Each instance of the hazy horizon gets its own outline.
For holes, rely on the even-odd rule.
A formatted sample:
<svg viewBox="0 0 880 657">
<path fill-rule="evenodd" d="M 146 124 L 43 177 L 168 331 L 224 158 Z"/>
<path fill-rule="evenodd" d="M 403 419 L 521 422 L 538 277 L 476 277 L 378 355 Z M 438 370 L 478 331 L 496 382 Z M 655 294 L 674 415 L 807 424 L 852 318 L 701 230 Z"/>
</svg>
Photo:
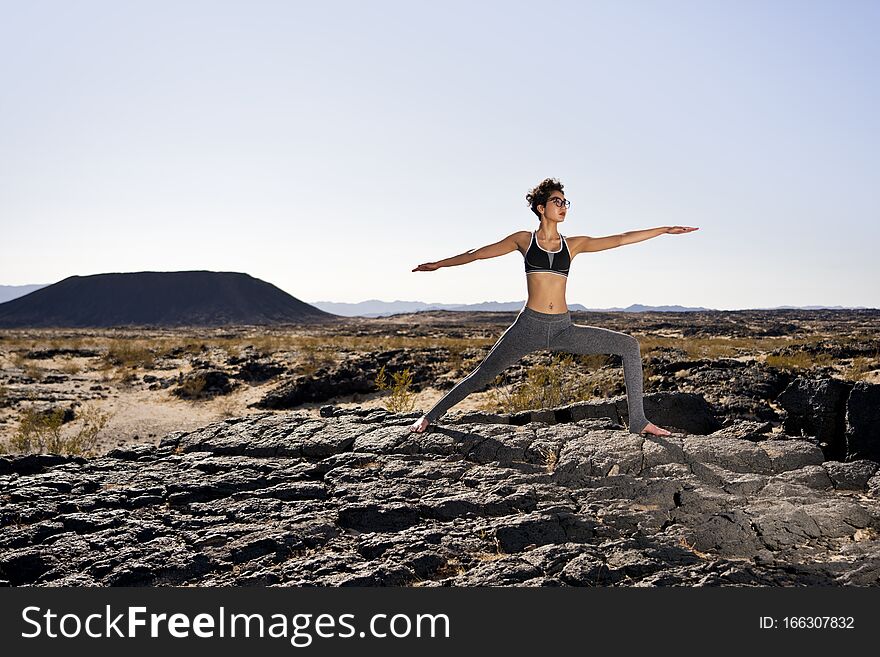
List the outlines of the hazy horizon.
<svg viewBox="0 0 880 657">
<path fill-rule="evenodd" d="M 302 299 L 289 291 L 278 288 L 306 303 L 319 306 L 324 310 L 332 311 L 331 306 L 358 306 L 373 303 L 389 305 L 400 304 L 407 304 L 427 306 L 474 306 L 495 304 L 504 305 L 524 303 L 527 299 L 485 299 L 481 301 L 466 303 L 459 302 L 427 301 L 416 299 L 395 299 L 387 300 L 372 298 L 351 302 L 322 299 L 313 300 Z M 880 310 L 876 307 L 856 306 L 830 306 L 818 304 L 806 304 L 802 306 L 795 306 L 788 304 L 770 307 L 718 308 L 699 306 L 686 306 L 674 303 L 656 304 L 643 304 L 636 302 L 625 306 L 610 306 L 606 307 L 592 306 L 585 306 L 579 303 L 568 303 L 569 307 L 584 307 L 589 310 L 624 309 L 635 307 L 679 307 L 687 309 L 702 308 L 713 311 L 766 310 L 793 308 L 808 310 L 813 309 L 857 309 Z M 29 287 L 45 287 L 50 284 L 37 284 L 14 286 L 0 284 L 0 305 L 30 292 L 5 297 L 9 288 Z"/>
<path fill-rule="evenodd" d="M 733 309 L 784 306 L 880 306 L 880 265 L 874 253 L 880 237 L 880 125 L 876 63 L 880 57 L 880 3 L 865 1 L 626 2 L 472 3 L 342 2 L 63 2 L 51 0 L 0 6 L 0 119 L 7 128 L 0 136 L 0 234 L 4 236 L 0 281 L 13 286 L 107 272 L 192 270 L 239 271 L 266 280 L 302 300 L 434 299 L 431 304 L 526 298 L 522 258 L 518 253 L 433 272 L 411 272 L 420 263 L 450 257 L 537 225 L 523 198 L 544 177 L 559 177 L 572 204 L 561 234 L 599 236 L 664 225 L 697 225 L 700 230 L 576 257 L 568 283 L 567 302 L 593 308 L 674 305 Z"/>
</svg>

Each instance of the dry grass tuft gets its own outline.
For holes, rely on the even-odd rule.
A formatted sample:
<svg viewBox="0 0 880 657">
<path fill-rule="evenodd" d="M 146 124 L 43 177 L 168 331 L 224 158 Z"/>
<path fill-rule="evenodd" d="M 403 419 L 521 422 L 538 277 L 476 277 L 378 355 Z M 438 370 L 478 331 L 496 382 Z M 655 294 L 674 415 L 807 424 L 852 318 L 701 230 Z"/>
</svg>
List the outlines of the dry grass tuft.
<svg viewBox="0 0 880 657">
<path fill-rule="evenodd" d="M 701 551 L 696 548 L 695 545 L 690 544 L 685 537 L 681 536 L 678 542 L 682 547 L 688 550 L 702 559 L 709 560 L 713 558 L 710 554 Z"/>
<path fill-rule="evenodd" d="M 576 365 L 571 354 L 554 354 L 549 365 L 540 365 L 533 367 L 528 371 L 526 380 L 521 384 L 508 387 L 500 385 L 501 377 L 496 378 L 494 387 L 490 389 L 489 402 L 483 405 L 483 410 L 498 410 L 507 413 L 554 407 L 592 398 L 592 390 L 589 383 L 581 376 L 574 385 L 564 375 Z"/>
<path fill-rule="evenodd" d="M 81 373 L 83 369 L 81 365 L 71 358 L 67 358 L 60 366 L 60 370 L 66 374 L 73 376 Z"/>
<path fill-rule="evenodd" d="M 205 377 L 197 374 L 184 378 L 179 384 L 175 392 L 180 398 L 193 400 L 202 398 L 206 396 L 205 392 L 207 382 Z"/>
<path fill-rule="evenodd" d="M 434 574 L 435 578 L 442 579 L 448 577 L 455 577 L 463 575 L 467 572 L 463 564 L 455 557 L 450 557 Z"/>
<path fill-rule="evenodd" d="M 297 350 L 300 356 L 299 361 L 294 369 L 295 372 L 306 376 L 311 376 L 320 369 L 333 365 L 336 361 L 335 352 L 327 352 L 319 345 L 310 343 L 306 343 L 299 346 Z"/>
<path fill-rule="evenodd" d="M 873 357 L 855 357 L 843 373 L 844 378 L 854 382 L 859 381 L 868 380 L 870 374 L 880 368 L 880 359 Z"/>
<path fill-rule="evenodd" d="M 559 451 L 557 447 L 553 446 L 548 446 L 546 447 L 539 447 L 538 450 L 544 460 L 545 471 L 549 474 L 552 474 L 555 470 L 558 463 L 559 455 Z"/>
<path fill-rule="evenodd" d="M 157 354 L 144 341 L 124 340 L 116 340 L 109 347 L 103 358 L 107 364 L 118 367 L 131 368 L 154 368 Z"/>
<path fill-rule="evenodd" d="M 412 381 L 412 374 L 408 368 L 400 372 L 396 372 L 392 373 L 392 380 L 389 384 L 385 370 L 384 364 L 380 369 L 375 380 L 377 386 L 380 391 L 389 390 L 386 400 L 386 404 L 389 411 L 393 413 L 407 413 L 413 410 L 415 403 L 415 395 L 410 388 Z"/>
<path fill-rule="evenodd" d="M 806 371 L 815 368 L 827 367 L 833 365 L 835 361 L 830 355 L 824 353 L 814 354 L 799 351 L 788 355 L 768 355 L 765 360 L 766 364 L 770 366 L 781 370 L 800 371 Z"/>
<path fill-rule="evenodd" d="M 91 407 L 84 407 L 80 412 L 78 418 L 67 427 L 63 425 L 64 409 L 56 409 L 48 413 L 40 411 L 33 407 L 28 407 L 19 414 L 19 426 L 17 432 L 9 441 L 9 447 L 14 451 L 21 454 L 36 454 L 45 453 L 67 455 L 94 455 L 97 444 L 97 436 L 110 420 L 109 415 Z"/>
</svg>

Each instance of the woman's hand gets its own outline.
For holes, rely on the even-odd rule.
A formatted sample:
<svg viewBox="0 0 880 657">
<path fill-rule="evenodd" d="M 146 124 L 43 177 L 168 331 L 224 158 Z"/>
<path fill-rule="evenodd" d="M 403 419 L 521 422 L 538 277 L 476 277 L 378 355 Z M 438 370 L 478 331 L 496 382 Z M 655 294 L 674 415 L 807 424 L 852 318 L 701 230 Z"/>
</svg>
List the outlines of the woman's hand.
<svg viewBox="0 0 880 657">
<path fill-rule="evenodd" d="M 424 263 L 419 265 L 411 271 L 413 272 L 420 271 L 434 271 L 438 269 L 439 265 L 435 262 L 428 263 Z"/>
<path fill-rule="evenodd" d="M 666 227 L 666 234 L 680 234 L 694 231 L 699 229 L 697 227 L 677 226 Z"/>
</svg>

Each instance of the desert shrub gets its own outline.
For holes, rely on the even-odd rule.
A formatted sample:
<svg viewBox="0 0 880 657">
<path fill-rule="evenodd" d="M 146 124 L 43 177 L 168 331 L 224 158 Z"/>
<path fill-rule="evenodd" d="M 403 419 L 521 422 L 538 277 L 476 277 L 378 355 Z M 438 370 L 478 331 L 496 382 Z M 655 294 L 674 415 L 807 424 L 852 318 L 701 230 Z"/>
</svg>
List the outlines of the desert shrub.
<svg viewBox="0 0 880 657">
<path fill-rule="evenodd" d="M 463 364 L 463 349 L 461 345 L 452 345 L 447 348 L 449 355 L 447 362 L 447 367 L 451 370 L 457 370 L 461 368 Z"/>
<path fill-rule="evenodd" d="M 42 381 L 46 373 L 45 369 L 35 363 L 29 363 L 24 367 L 24 372 L 27 377 L 35 381 Z"/>
<path fill-rule="evenodd" d="M 624 375 L 621 367 L 603 369 L 589 375 L 581 381 L 581 389 L 578 395 L 579 399 L 574 399 L 571 401 L 587 400 L 595 398 L 607 398 L 625 393 Z M 646 367 L 644 373 L 645 386 L 647 386 L 649 371 Z"/>
<path fill-rule="evenodd" d="M 421 336 L 327 334 L 316 336 L 292 336 L 286 343 L 289 348 L 304 350 L 310 347 L 328 350 L 335 352 L 346 351 L 384 351 L 392 349 L 419 349 L 444 347 L 451 350 L 461 350 L 470 347 L 484 347 L 491 346 L 498 339 L 493 337 L 483 338 L 454 338 L 432 334 Z"/>
<path fill-rule="evenodd" d="M 537 450 L 542 456 L 546 472 L 552 474 L 555 470 L 558 464 L 559 454 L 559 447 L 551 445 L 537 446 Z"/>
<path fill-rule="evenodd" d="M 753 355 L 781 347 L 808 343 L 810 340 L 763 336 L 759 337 L 727 337 L 723 336 L 705 337 L 688 336 L 683 338 L 652 335 L 639 335 L 638 338 L 643 356 L 655 349 L 663 350 L 672 348 L 683 353 L 684 357 L 691 359 L 705 358 L 709 359 L 734 357 L 744 355 Z"/>
<path fill-rule="evenodd" d="M 69 375 L 74 375 L 78 374 L 82 371 L 82 367 L 78 363 L 72 359 L 66 359 L 64 363 L 60 366 L 61 371 Z"/>
<path fill-rule="evenodd" d="M 319 369 L 333 365 L 335 363 L 335 359 L 324 352 L 318 345 L 311 343 L 304 343 L 299 346 L 300 355 L 300 359 L 295 369 L 296 372 L 307 376 L 311 376 Z"/>
<path fill-rule="evenodd" d="M 520 384 L 509 387 L 500 385 L 501 377 L 496 378 L 494 385 L 491 389 L 488 403 L 482 406 L 486 410 L 498 410 L 508 413 L 553 407 L 587 399 L 591 397 L 589 386 L 581 377 L 577 383 L 571 384 L 565 377 L 566 371 L 575 366 L 575 362 L 571 354 L 554 354 L 549 365 L 539 365 L 529 369 L 526 380 Z"/>
<path fill-rule="evenodd" d="M 194 374 L 184 378 L 180 378 L 178 388 L 173 392 L 178 396 L 187 399 L 196 399 L 204 396 L 207 382 L 205 377 L 198 374 Z"/>
<path fill-rule="evenodd" d="M 859 381 L 867 379 L 866 375 L 875 370 L 880 368 L 880 364 L 876 358 L 859 356 L 852 359 L 852 363 L 847 367 L 843 374 L 844 378 L 851 381 Z M 0 393 L 0 406 L 2 406 L 2 393 Z"/>
<path fill-rule="evenodd" d="M 329 336 L 325 336 L 314 338 L 306 336 L 296 339 L 291 336 L 283 335 L 258 335 L 249 337 L 244 343 L 244 347 L 255 351 L 265 356 L 269 356 L 276 353 L 289 350 L 293 348 L 304 346 L 317 346 L 332 338 Z"/>
<path fill-rule="evenodd" d="M 131 369 L 122 369 L 117 371 L 117 375 L 115 380 L 120 386 L 127 387 L 133 386 L 139 379 L 137 373 Z"/>
<path fill-rule="evenodd" d="M 11 360 L 13 367 L 22 370 L 25 376 L 35 381 L 41 381 L 45 374 L 45 370 L 38 364 L 29 359 L 25 353 L 16 352 L 11 355 Z"/>
<path fill-rule="evenodd" d="M 834 360 L 829 354 L 823 353 L 811 354 L 804 351 L 797 351 L 793 353 L 784 355 L 767 355 L 765 361 L 767 365 L 778 369 L 787 370 L 808 370 L 814 367 L 825 367 L 833 364 Z"/>
<path fill-rule="evenodd" d="M 46 453 L 68 455 L 91 455 L 97 443 L 97 436 L 109 420 L 109 415 L 93 408 L 83 408 L 76 421 L 64 426 L 64 409 L 54 409 L 48 413 L 29 406 L 20 413 L 18 430 L 8 443 L 15 452 L 25 454 Z"/>
<path fill-rule="evenodd" d="M 415 403 L 415 395 L 410 389 L 412 382 L 412 372 L 407 368 L 400 372 L 392 372 L 390 384 L 383 365 L 378 372 L 375 381 L 377 386 L 380 391 L 390 390 L 387 396 L 387 409 L 393 413 L 406 413 L 413 410 Z"/>
<path fill-rule="evenodd" d="M 205 342 L 199 341 L 188 341 L 179 345 L 179 353 L 194 356 L 203 354 L 208 352 L 210 348 Z"/>
<path fill-rule="evenodd" d="M 150 348 L 141 342 L 129 340 L 117 340 L 110 345 L 107 352 L 103 357 L 106 363 L 120 367 L 138 368 L 152 368 L 155 364 L 156 355 Z"/>
<path fill-rule="evenodd" d="M 226 339 L 219 344 L 218 348 L 225 354 L 226 360 L 236 359 L 241 357 L 243 352 L 243 348 L 241 344 L 235 342 L 230 339 Z"/>
<path fill-rule="evenodd" d="M 227 397 L 218 397 L 217 402 L 214 408 L 215 408 L 219 416 L 223 418 L 230 418 L 238 416 L 238 407 L 234 399 Z"/>
</svg>

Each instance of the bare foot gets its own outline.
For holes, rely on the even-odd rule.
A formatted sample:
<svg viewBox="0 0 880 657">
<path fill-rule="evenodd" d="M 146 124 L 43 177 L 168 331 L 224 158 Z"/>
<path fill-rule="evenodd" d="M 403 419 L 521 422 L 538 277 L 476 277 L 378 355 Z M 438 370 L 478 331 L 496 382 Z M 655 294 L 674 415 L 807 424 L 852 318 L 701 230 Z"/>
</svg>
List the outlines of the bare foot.
<svg viewBox="0 0 880 657">
<path fill-rule="evenodd" d="M 422 416 L 422 417 L 410 426 L 410 432 L 424 432 L 430 423 L 426 416 Z"/>
<path fill-rule="evenodd" d="M 671 432 L 665 429 L 658 427 L 652 423 L 649 422 L 646 426 L 641 432 L 643 434 L 649 434 L 653 435 L 662 436 L 672 435 Z"/>
</svg>

